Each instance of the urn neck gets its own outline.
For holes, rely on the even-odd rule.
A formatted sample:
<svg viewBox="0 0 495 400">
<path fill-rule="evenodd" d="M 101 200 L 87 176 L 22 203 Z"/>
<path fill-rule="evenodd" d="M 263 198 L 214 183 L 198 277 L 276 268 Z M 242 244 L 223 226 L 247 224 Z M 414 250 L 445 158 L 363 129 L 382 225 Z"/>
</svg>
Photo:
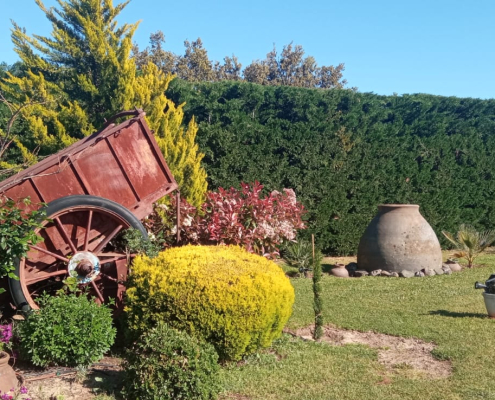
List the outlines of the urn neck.
<svg viewBox="0 0 495 400">
<path fill-rule="evenodd" d="M 384 213 L 392 211 L 418 211 L 419 209 L 419 205 L 415 204 L 381 204 L 377 206 L 380 213 Z"/>
<path fill-rule="evenodd" d="M 9 354 L 3 351 L 0 351 L 0 365 L 2 365 L 2 366 L 9 363 L 8 362 L 10 358 Z"/>
</svg>

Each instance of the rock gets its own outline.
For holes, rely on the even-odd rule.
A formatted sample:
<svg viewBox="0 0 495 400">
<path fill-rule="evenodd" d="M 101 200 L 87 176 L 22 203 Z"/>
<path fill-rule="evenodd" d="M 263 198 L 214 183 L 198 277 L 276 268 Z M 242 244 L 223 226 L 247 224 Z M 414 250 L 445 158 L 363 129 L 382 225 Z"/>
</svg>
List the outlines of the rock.
<svg viewBox="0 0 495 400">
<path fill-rule="evenodd" d="M 407 270 L 403 270 L 398 274 L 402 277 L 407 278 L 411 278 L 415 276 L 415 273 L 411 271 Z"/>
<path fill-rule="evenodd" d="M 448 260 L 447 263 L 443 264 L 448 266 L 452 272 L 458 272 L 462 270 L 462 266 L 456 262 L 451 260 Z"/>
<path fill-rule="evenodd" d="M 356 270 L 354 274 L 355 278 L 356 277 L 368 276 L 370 274 L 367 271 L 363 270 Z"/>
<path fill-rule="evenodd" d="M 436 275 L 443 275 L 444 273 L 443 269 L 441 268 L 435 268 L 434 270 Z"/>
<path fill-rule="evenodd" d="M 379 269 L 371 271 L 370 275 L 373 276 L 378 276 L 380 275 L 382 271 L 381 269 Z"/>
<path fill-rule="evenodd" d="M 350 276 L 354 276 L 355 273 L 358 268 L 358 264 L 356 262 L 352 262 L 348 264 L 344 267 L 348 270 Z"/>
<path fill-rule="evenodd" d="M 398 278 L 399 277 L 399 273 L 398 273 L 394 271 L 395 272 L 391 272 L 390 275 L 390 277 L 393 277 Z"/>
<path fill-rule="evenodd" d="M 384 270 L 382 270 L 380 274 L 382 276 L 390 277 L 391 276 L 391 272 Z"/>
<path fill-rule="evenodd" d="M 444 274 L 450 275 L 451 273 L 452 275 L 452 271 L 448 265 L 444 264 L 441 269 L 443 270 Z"/>
<path fill-rule="evenodd" d="M 414 276 L 417 277 L 423 277 L 425 276 L 424 272 L 420 271 L 416 271 L 418 272 L 415 272 Z"/>
<path fill-rule="evenodd" d="M 436 274 L 434 269 L 426 268 L 425 267 L 424 274 L 426 276 L 434 276 Z"/>
</svg>

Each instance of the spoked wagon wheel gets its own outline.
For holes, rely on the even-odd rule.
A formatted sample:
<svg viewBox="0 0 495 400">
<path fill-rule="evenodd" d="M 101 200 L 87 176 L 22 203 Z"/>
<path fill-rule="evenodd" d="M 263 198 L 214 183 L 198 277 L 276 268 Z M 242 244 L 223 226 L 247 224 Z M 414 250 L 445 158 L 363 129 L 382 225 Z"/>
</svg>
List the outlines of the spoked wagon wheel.
<svg viewBox="0 0 495 400">
<path fill-rule="evenodd" d="M 11 294 L 18 308 L 23 310 L 38 309 L 37 298 L 45 292 L 52 295 L 63 287 L 63 280 L 69 276 L 77 277 L 80 287 L 85 287 L 90 295 L 99 303 L 116 302 L 114 307 L 117 313 L 123 309 L 123 297 L 128 270 L 128 254 L 114 245 L 118 234 L 128 228 L 138 229 L 146 237 L 146 230 L 138 219 L 128 210 L 117 203 L 103 198 L 86 195 L 76 195 L 61 198 L 49 203 L 46 209 L 47 220 L 43 223 L 43 227 L 36 232 L 45 240 L 32 246 L 26 257 L 19 261 L 16 268 L 16 274 L 20 280 L 9 280 Z"/>
</svg>

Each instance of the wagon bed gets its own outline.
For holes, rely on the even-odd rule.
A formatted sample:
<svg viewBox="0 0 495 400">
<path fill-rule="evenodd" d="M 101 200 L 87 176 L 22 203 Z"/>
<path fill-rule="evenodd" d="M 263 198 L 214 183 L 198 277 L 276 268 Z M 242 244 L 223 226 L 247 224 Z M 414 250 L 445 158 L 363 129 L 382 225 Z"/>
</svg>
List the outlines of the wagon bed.
<svg viewBox="0 0 495 400">
<path fill-rule="evenodd" d="M 121 308 L 129 258 L 125 251 L 117 247 L 114 241 L 123 230 L 130 228 L 139 229 L 144 237 L 146 232 L 140 221 L 152 211 L 153 203 L 178 187 L 144 118 L 145 114 L 141 109 L 117 114 L 112 120 L 125 116 L 132 117 L 118 125 L 109 122 L 105 128 L 7 179 L 0 183 L 0 194 L 14 200 L 18 200 L 28 197 L 32 200 L 27 210 L 40 207 L 40 203 L 47 203 L 46 211 L 48 219 L 38 232 L 44 241 L 33 245 L 25 258 L 19 261 L 16 270 L 19 280 L 9 280 L 11 295 L 18 308 L 37 308 L 37 298 L 43 292 L 52 293 L 59 289 L 67 276 L 77 277 L 79 284 L 87 286 L 91 294 L 101 303 L 115 300 L 117 308 Z"/>
<path fill-rule="evenodd" d="M 34 207 L 41 202 L 48 203 L 56 199 L 71 195 L 90 195 L 99 196 L 119 203 L 141 219 L 150 213 L 153 202 L 176 189 L 177 185 L 149 128 L 144 119 L 145 113 L 141 110 L 119 113 L 115 118 L 127 115 L 135 116 L 116 126 L 111 124 L 104 129 L 86 138 L 26 169 L 0 183 L 0 193 L 14 200 L 30 197 Z"/>
</svg>

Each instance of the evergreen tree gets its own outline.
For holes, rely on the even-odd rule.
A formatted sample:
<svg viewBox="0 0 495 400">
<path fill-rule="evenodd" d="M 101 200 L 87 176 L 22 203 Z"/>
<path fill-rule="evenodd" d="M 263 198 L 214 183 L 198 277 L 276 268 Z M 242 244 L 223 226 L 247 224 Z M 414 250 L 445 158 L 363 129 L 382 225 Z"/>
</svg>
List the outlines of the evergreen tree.
<svg viewBox="0 0 495 400">
<path fill-rule="evenodd" d="M 185 54 L 178 58 L 174 72 L 181 78 L 193 82 L 200 81 L 213 81 L 215 77 L 212 64 L 200 38 L 195 41 L 189 42 L 187 39 L 184 43 L 185 49 Z"/>
<path fill-rule="evenodd" d="M 183 108 L 184 104 L 176 106 L 174 102 L 167 98 L 164 93 L 173 77 L 169 74 L 165 75 L 155 64 L 149 63 L 143 68 L 141 75 L 136 78 L 135 91 L 137 101 L 147 112 L 146 118 L 155 131 L 155 138 L 181 190 L 181 194 L 188 202 L 196 207 L 202 206 L 207 189 L 206 173 L 201 164 L 203 154 L 199 152 L 198 146 L 195 142 L 198 127 L 192 117 L 186 129 L 183 125 L 184 113 Z"/>
<path fill-rule="evenodd" d="M 144 66 L 138 74 L 135 61 L 131 56 L 132 38 L 138 24 L 124 24 L 118 27 L 116 18 L 129 1 L 113 6 L 112 0 L 59 0 L 59 8 L 46 8 L 41 0 L 34 0 L 52 24 L 53 29 L 51 37 L 28 36 L 25 30 L 14 23 L 12 38 L 15 48 L 28 72 L 21 78 L 10 75 L 0 82 L 0 92 L 8 94 L 14 103 L 22 107 L 22 116 L 28 123 L 29 137 L 18 137 L 21 144 L 30 149 L 39 148 L 41 153 L 48 154 L 94 132 L 109 117 L 120 111 L 137 107 L 145 109 L 151 128 L 156 131 L 163 152 L 172 172 L 176 177 L 187 200 L 197 205 L 206 191 L 206 174 L 200 164 L 202 156 L 194 142 L 197 129 L 193 121 L 186 129 L 182 125 L 183 111 L 163 95 L 173 76 L 163 74 L 154 66 Z M 28 87 L 38 88 L 47 99 L 31 104 Z"/>
<path fill-rule="evenodd" d="M 214 69 L 216 74 L 216 80 L 218 81 L 223 80 L 238 81 L 242 79 L 241 75 L 242 65 L 238 60 L 236 56 L 232 54 L 232 58 L 228 56 L 224 58 L 224 63 L 222 64 L 216 61 Z"/>
<path fill-rule="evenodd" d="M 137 68 L 141 70 L 150 62 L 154 63 L 160 70 L 166 74 L 169 73 L 174 73 L 178 57 L 174 53 L 164 50 L 165 36 L 162 31 L 158 31 L 150 35 L 150 45 L 141 52 L 138 45 L 134 43 L 132 50 L 132 55 L 135 61 Z"/>
<path fill-rule="evenodd" d="M 223 63 L 216 61 L 211 61 L 201 39 L 190 42 L 186 40 L 184 43 L 185 49 L 184 55 L 178 56 L 171 52 L 164 50 L 165 36 L 160 30 L 150 35 L 150 46 L 140 52 L 138 45 L 134 45 L 132 53 L 138 67 L 141 68 L 150 61 L 157 65 L 162 72 L 172 72 L 182 79 L 192 82 L 215 82 L 224 80 L 235 81 L 243 80 L 254 83 L 273 86 L 288 86 L 329 89 L 334 88 L 343 88 L 348 82 L 343 78 L 344 64 L 336 66 L 318 66 L 313 56 L 305 57 L 304 49 L 299 45 L 289 44 L 283 47 L 282 54 L 278 54 L 276 48 L 269 52 L 264 60 L 255 60 L 242 71 L 242 65 L 235 55 L 223 58 Z"/>
<path fill-rule="evenodd" d="M 342 88 L 346 85 L 347 81 L 343 78 L 344 64 L 340 64 L 336 67 L 332 66 L 326 66 L 318 67 L 315 59 L 312 56 L 304 57 L 304 49 L 299 45 L 293 46 L 291 43 L 283 47 L 280 57 L 275 48 L 268 53 L 265 60 L 257 60 L 245 68 L 244 72 L 244 77 L 247 81 L 260 84 L 277 86 L 279 85 L 312 88 L 316 87 L 328 89 L 333 88 Z"/>
</svg>

